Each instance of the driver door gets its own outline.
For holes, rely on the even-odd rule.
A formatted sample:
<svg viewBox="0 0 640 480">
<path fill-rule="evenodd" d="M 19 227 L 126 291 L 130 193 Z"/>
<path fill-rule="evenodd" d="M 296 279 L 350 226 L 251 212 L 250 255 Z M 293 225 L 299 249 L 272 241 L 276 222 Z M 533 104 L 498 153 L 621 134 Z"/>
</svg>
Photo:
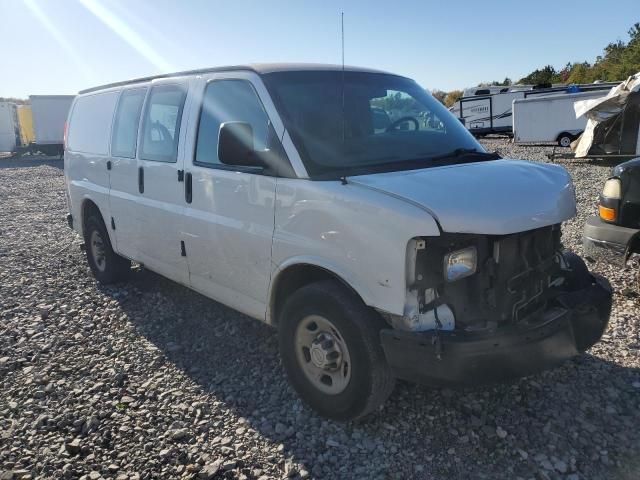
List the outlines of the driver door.
<svg viewBox="0 0 640 480">
<path fill-rule="evenodd" d="M 137 177 L 138 188 L 139 228 L 139 261 L 152 270 L 180 283 L 187 285 L 189 280 L 188 268 L 180 235 L 185 207 L 184 203 L 184 183 L 178 173 L 183 171 L 184 157 L 183 139 L 186 131 L 187 116 L 185 109 L 189 87 L 189 81 L 185 79 L 169 79 L 153 83 L 145 103 L 140 131 Z"/>
</svg>

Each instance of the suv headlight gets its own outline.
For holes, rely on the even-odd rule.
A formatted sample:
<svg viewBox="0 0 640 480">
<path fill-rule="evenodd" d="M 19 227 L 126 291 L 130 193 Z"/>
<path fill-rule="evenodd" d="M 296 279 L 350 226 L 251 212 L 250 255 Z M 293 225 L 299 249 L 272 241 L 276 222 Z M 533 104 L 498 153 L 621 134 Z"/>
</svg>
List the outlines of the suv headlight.
<svg viewBox="0 0 640 480">
<path fill-rule="evenodd" d="M 606 198 L 617 199 L 621 199 L 621 183 L 619 179 L 615 178 L 610 178 L 605 182 L 602 193 L 602 196 Z"/>
<path fill-rule="evenodd" d="M 617 208 L 619 201 L 621 198 L 621 181 L 617 178 L 610 178 L 605 183 L 602 191 L 598 208 L 599 216 L 604 220 L 610 222 L 615 222 L 617 215 Z"/>
<path fill-rule="evenodd" d="M 452 282 L 471 275 L 475 273 L 477 268 L 477 251 L 475 246 L 471 246 L 466 248 L 448 253 L 444 258 L 444 271 L 445 281 Z"/>
</svg>

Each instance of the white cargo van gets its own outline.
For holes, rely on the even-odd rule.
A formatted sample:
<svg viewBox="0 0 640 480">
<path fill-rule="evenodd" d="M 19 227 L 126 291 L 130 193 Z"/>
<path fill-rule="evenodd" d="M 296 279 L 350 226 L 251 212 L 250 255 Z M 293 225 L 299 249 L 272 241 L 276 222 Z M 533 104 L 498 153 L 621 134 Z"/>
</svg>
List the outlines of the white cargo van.
<svg viewBox="0 0 640 480">
<path fill-rule="evenodd" d="M 84 238 L 89 266 L 100 283 L 126 279 L 131 260 L 278 329 L 282 362 L 293 386 L 305 401 L 323 415 L 338 419 L 354 419 L 375 410 L 390 395 L 395 377 L 437 384 L 474 384 L 528 374 L 549 367 L 590 347 L 600 338 L 608 322 L 612 291 L 604 279 L 591 275 L 578 257 L 561 249 L 560 227 L 576 210 L 572 181 L 563 167 L 505 159 L 486 152 L 461 123 L 414 81 L 401 76 L 365 69 L 291 64 L 216 68 L 121 82 L 80 92 L 71 108 L 65 158 L 71 226 Z"/>
</svg>

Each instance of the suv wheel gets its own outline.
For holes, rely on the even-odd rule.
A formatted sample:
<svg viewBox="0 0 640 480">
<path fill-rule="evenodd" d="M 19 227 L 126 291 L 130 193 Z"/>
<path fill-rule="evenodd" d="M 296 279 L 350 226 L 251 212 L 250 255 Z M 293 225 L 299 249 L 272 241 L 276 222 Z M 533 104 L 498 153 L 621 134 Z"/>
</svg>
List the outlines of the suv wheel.
<svg viewBox="0 0 640 480">
<path fill-rule="evenodd" d="M 379 339 L 379 331 L 386 326 L 383 320 L 370 310 L 358 297 L 336 281 L 322 281 L 302 287 L 287 300 L 281 312 L 279 326 L 279 341 L 282 360 L 291 384 L 303 400 L 323 416 L 338 420 L 351 420 L 367 415 L 382 405 L 392 391 L 395 382 L 385 358 Z"/>
<path fill-rule="evenodd" d="M 126 279 L 131 267 L 130 261 L 118 255 L 113 251 L 107 231 L 102 218 L 92 215 L 87 218 L 84 229 L 84 238 L 88 264 L 93 274 L 98 281 L 103 284 L 109 284 Z"/>
</svg>

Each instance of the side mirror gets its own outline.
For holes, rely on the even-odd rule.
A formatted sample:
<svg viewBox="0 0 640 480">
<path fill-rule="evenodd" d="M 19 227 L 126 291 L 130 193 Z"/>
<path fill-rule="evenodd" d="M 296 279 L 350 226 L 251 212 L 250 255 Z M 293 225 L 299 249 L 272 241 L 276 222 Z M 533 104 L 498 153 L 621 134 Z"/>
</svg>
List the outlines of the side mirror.
<svg viewBox="0 0 640 480">
<path fill-rule="evenodd" d="M 254 149 L 253 132 L 252 126 L 247 122 L 235 121 L 230 122 L 225 122 L 220 125 L 218 143 L 218 159 L 223 164 L 230 165 L 260 167 L 264 166 L 260 158 L 256 153 Z"/>
</svg>

